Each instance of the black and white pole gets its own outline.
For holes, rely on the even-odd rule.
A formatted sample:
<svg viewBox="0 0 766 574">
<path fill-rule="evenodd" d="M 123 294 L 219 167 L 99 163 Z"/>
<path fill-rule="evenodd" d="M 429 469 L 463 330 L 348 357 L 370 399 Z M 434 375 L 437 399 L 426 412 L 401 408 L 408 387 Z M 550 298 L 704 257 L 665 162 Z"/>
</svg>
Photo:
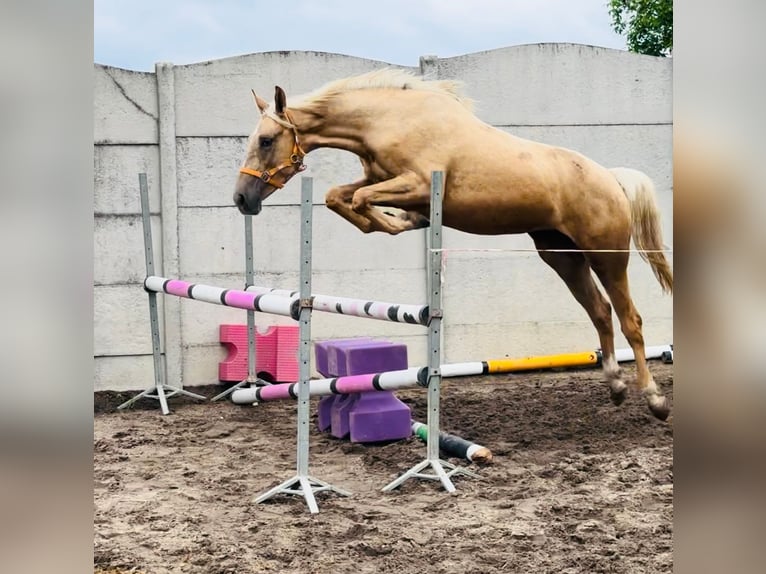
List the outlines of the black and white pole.
<svg viewBox="0 0 766 574">
<path fill-rule="evenodd" d="M 119 409 L 124 409 L 142 398 L 158 399 L 164 416 L 170 413 L 166 398 L 179 394 L 206 401 L 206 397 L 169 385 L 165 384 L 165 372 L 162 360 L 157 303 L 156 293 L 148 290 L 149 311 L 152 342 L 152 347 L 154 378 L 154 385 L 132 398 L 117 407 Z M 147 276 L 153 276 L 155 271 L 151 227 L 151 219 L 148 192 L 147 178 L 145 173 L 139 173 L 139 186 L 142 220 L 143 235 L 145 251 L 145 260 Z M 166 390 L 171 392 L 166 395 Z"/>
<path fill-rule="evenodd" d="M 309 390 L 310 370 L 310 355 L 312 298 L 311 293 L 312 259 L 312 240 L 313 178 L 303 177 L 301 188 L 301 224 L 299 312 L 299 371 L 300 381 L 298 391 L 297 420 L 297 471 L 296 475 L 257 497 L 254 502 L 260 503 L 278 494 L 298 495 L 303 496 L 312 514 L 318 513 L 318 507 L 314 494 L 323 491 L 331 491 L 344 496 L 350 496 L 350 493 L 310 476 L 309 469 L 310 394 Z"/>
<path fill-rule="evenodd" d="M 447 492 L 454 493 L 455 487 L 451 480 L 452 476 L 458 474 L 479 478 L 479 475 L 439 458 L 439 429 L 441 369 L 442 275 L 442 204 L 444 189 L 444 172 L 432 172 L 431 185 L 431 196 L 428 255 L 427 260 L 427 284 L 429 295 L 428 353 L 427 402 L 427 422 L 428 430 L 426 459 L 422 461 L 383 488 L 382 491 L 392 491 L 410 478 L 420 478 L 440 481 Z M 430 468 L 433 474 L 425 472 Z"/>
<path fill-rule="evenodd" d="M 316 294 L 312 294 L 313 306 L 313 311 L 317 311 L 403 323 L 427 325 L 429 318 L 429 310 L 427 305 L 402 304 L 376 301 L 372 300 Z M 292 298 L 297 297 L 297 293 L 287 290 L 256 286 L 246 288 L 247 292 L 274 298 L 276 296 Z"/>
</svg>

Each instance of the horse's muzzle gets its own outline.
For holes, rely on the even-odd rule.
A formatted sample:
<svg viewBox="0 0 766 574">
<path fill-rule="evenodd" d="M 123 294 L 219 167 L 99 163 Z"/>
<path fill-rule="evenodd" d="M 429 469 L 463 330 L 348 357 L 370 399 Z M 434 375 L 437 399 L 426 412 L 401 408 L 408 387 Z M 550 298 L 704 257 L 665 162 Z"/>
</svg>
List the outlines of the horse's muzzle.
<svg viewBox="0 0 766 574">
<path fill-rule="evenodd" d="M 233 198 L 234 203 L 242 214 L 247 215 L 255 215 L 259 214 L 262 208 L 262 191 L 263 183 L 260 179 L 245 175 L 240 175 L 237 181 Z"/>
<path fill-rule="evenodd" d="M 239 192 L 235 192 L 234 197 L 234 203 L 242 214 L 247 215 L 256 215 L 261 212 L 262 204 L 260 200 L 252 202 L 248 202 L 245 195 Z"/>
</svg>

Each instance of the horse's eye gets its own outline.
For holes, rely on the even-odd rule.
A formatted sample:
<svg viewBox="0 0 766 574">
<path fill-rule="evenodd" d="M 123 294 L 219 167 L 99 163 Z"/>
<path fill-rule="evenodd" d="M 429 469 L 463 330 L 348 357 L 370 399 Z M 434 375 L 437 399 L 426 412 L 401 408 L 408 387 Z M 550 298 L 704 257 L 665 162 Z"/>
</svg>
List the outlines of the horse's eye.
<svg viewBox="0 0 766 574">
<path fill-rule="evenodd" d="M 267 137 L 263 137 L 261 138 L 260 139 L 260 146 L 262 149 L 266 149 L 270 148 L 273 142 L 273 138 Z"/>
</svg>

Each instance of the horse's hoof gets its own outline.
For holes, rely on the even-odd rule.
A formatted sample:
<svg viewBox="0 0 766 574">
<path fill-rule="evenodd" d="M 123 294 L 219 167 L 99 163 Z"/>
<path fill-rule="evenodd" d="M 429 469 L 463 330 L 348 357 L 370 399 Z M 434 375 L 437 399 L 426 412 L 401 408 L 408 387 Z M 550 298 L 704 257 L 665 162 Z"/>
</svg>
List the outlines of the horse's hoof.
<svg viewBox="0 0 766 574">
<path fill-rule="evenodd" d="M 661 397 L 654 395 L 656 396 L 651 397 L 648 402 L 650 410 L 654 416 L 658 419 L 662 421 L 666 421 L 670 413 L 670 408 L 665 397 Z"/>
<path fill-rule="evenodd" d="M 622 404 L 625 400 L 627 396 L 627 387 L 625 383 L 621 381 L 612 381 L 610 384 L 610 398 L 614 405 L 618 406 Z"/>
<path fill-rule="evenodd" d="M 624 390 L 620 392 L 614 392 L 613 389 L 610 393 L 610 398 L 615 406 L 620 406 L 625 400 L 628 394 Z"/>
<path fill-rule="evenodd" d="M 401 214 L 401 218 L 406 221 L 413 225 L 412 229 L 419 229 L 428 228 L 430 225 L 430 220 L 426 217 L 422 215 L 412 212 L 405 212 Z"/>
<path fill-rule="evenodd" d="M 649 409 L 653 415 L 662 421 L 667 421 L 670 414 L 670 407 L 668 406 L 668 402 L 663 396 L 661 401 L 653 402 L 649 402 Z"/>
</svg>

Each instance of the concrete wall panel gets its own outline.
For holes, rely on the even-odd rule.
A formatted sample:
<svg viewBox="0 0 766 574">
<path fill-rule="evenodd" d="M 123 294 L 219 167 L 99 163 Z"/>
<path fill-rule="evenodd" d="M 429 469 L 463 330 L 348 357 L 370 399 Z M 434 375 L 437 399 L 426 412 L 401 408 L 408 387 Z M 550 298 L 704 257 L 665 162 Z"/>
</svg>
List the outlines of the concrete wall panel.
<svg viewBox="0 0 766 574">
<path fill-rule="evenodd" d="M 125 356 L 98 356 L 94 358 L 94 391 L 141 391 L 154 386 L 153 359 L 151 354 L 146 355 L 134 354 Z"/>
<path fill-rule="evenodd" d="M 159 148 L 154 145 L 97 145 L 94 149 L 94 211 L 96 215 L 130 214 L 141 215 L 138 173 L 146 173 L 149 195 L 151 213 L 160 213 L 161 194 L 159 182 Z"/>
<path fill-rule="evenodd" d="M 146 293 L 140 285 L 114 285 L 112 286 L 95 286 L 94 291 L 94 356 L 124 355 L 136 355 L 151 354 L 152 350 L 148 297 Z M 163 304 L 162 296 L 157 296 L 160 327 L 162 329 Z"/>
<path fill-rule="evenodd" d="M 146 268 L 141 215 L 127 215 L 125 216 L 96 216 L 94 224 L 94 259 L 100 263 L 94 267 L 94 285 L 127 284 L 125 283 L 142 284 L 147 274 Z M 155 216 L 152 220 L 152 228 L 153 251 L 161 254 L 161 239 L 159 218 Z M 155 261 L 155 273 L 162 276 L 162 267 Z"/>
<path fill-rule="evenodd" d="M 571 44 L 529 44 L 441 59 L 437 63 L 438 77 L 458 79 L 466 83 L 466 92 L 477 101 L 477 116 L 494 125 L 555 125 L 672 123 L 672 59 L 639 55 L 618 50 Z"/>
<path fill-rule="evenodd" d="M 106 66 L 94 65 L 94 141 L 98 144 L 112 144 L 116 143 L 135 144 L 155 144 L 158 140 L 158 120 L 157 90 L 154 74 L 127 70 Z"/>
</svg>

